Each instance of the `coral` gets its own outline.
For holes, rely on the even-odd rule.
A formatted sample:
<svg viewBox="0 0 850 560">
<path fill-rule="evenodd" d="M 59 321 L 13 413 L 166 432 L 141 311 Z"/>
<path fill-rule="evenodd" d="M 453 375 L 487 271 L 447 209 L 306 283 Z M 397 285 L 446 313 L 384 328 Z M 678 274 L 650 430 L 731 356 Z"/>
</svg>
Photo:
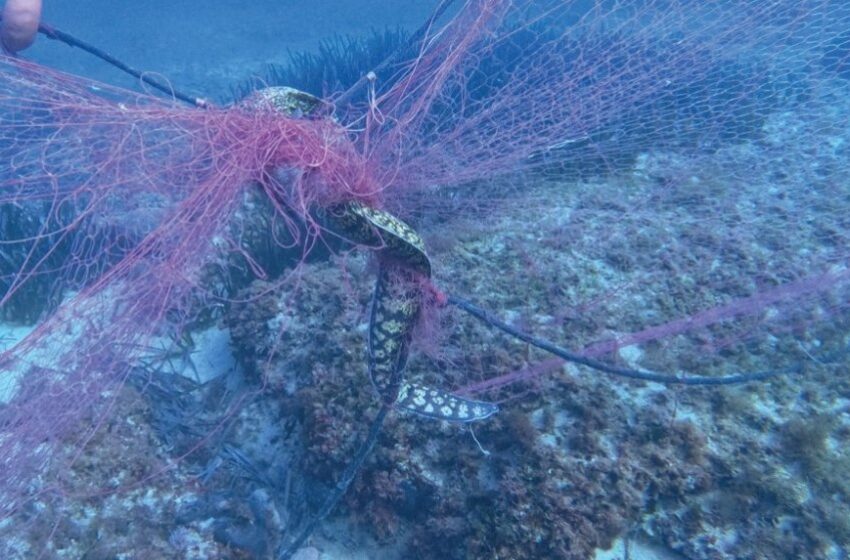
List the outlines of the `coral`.
<svg viewBox="0 0 850 560">
<path fill-rule="evenodd" d="M 155 558 L 175 558 L 175 545 L 184 554 L 178 557 L 233 558 L 225 549 L 216 545 L 210 536 L 193 528 L 170 532 L 177 524 L 176 514 L 180 503 L 196 499 L 198 487 L 192 478 L 177 468 L 169 454 L 149 427 L 149 410 L 145 398 L 128 388 L 113 403 L 116 413 L 87 443 L 86 453 L 77 454 L 76 441 L 63 441 L 63 451 L 76 457 L 69 469 L 57 474 L 66 482 L 66 494 L 60 497 L 43 491 L 17 512 L 12 521 L 21 529 L 16 538 L 27 538 L 27 553 L 13 552 L 14 542 L 3 542 L 0 551 L 5 558 L 23 558 L 46 554 L 61 558 L 113 558 L 127 554 Z M 132 481 L 149 477 L 156 482 L 146 487 L 135 486 Z M 69 463 L 57 460 L 57 466 L 63 467 Z"/>
<path fill-rule="evenodd" d="M 756 466 L 769 457 L 762 437 L 782 431 L 753 406 L 753 394 L 780 399 L 786 385 L 780 382 L 777 396 L 760 387 L 685 393 L 608 386 L 606 380 L 573 373 L 537 380 L 526 394 L 517 386 L 502 390 L 507 398 L 522 398 L 509 403 L 503 413 L 475 430 L 489 457 L 457 432 L 413 418 L 400 417 L 390 422 L 378 448 L 345 501 L 352 516 L 381 540 L 407 538 L 407 554 L 420 558 L 480 556 L 514 558 L 547 556 L 586 559 L 593 549 L 608 547 L 614 537 L 636 526 L 693 558 L 751 557 L 758 548 L 790 558 L 807 550 L 826 550 L 831 541 L 816 530 L 819 523 L 835 527 L 831 538 L 841 538 L 841 525 L 827 519 L 826 509 L 801 500 L 801 480 L 785 465 Z M 579 341 L 595 338 L 608 322 L 593 321 L 587 315 L 617 316 L 619 311 L 604 300 L 585 306 L 580 303 L 610 290 L 608 279 L 617 275 L 582 256 L 599 248 L 595 236 L 573 238 L 571 254 L 564 255 L 557 244 L 534 246 L 534 261 L 529 261 L 522 227 L 507 213 L 499 218 L 498 233 L 465 239 L 443 249 L 437 274 L 455 289 L 475 293 L 490 306 L 512 310 L 526 328 Z M 305 441 L 311 442 L 303 463 L 330 486 L 353 449 L 352 435 L 371 414 L 372 395 L 359 361 L 362 341 L 344 334 L 344 343 L 337 342 L 357 313 L 340 322 L 339 313 L 324 317 L 336 329 L 304 363 L 312 364 L 315 384 L 298 392 L 298 401 L 310 404 L 305 410 Z M 446 362 L 412 358 L 409 376 L 434 376 L 434 366 L 452 365 L 447 373 L 464 372 L 467 383 L 486 372 L 516 369 L 535 355 L 513 341 L 495 340 L 493 334 L 471 323 L 458 334 L 462 321 L 454 317 L 443 351 Z M 653 349 L 644 359 L 674 359 L 686 365 L 722 362 L 706 352 L 700 337 L 684 338 Z M 310 268 L 310 276 L 322 278 L 307 300 L 330 301 L 348 289 L 333 278 L 333 268 L 325 265 Z M 564 208 L 540 212 L 536 233 L 562 235 Z M 759 518 L 781 518 L 783 512 L 797 512 L 802 522 L 798 535 L 784 533 L 779 526 L 761 526 Z M 562 306 L 564 301 L 579 303 L 566 319 L 527 311 Z M 737 526 L 748 538 L 732 547 L 714 533 Z M 344 282 L 366 292 L 365 267 L 358 267 Z M 711 413 L 724 420 L 707 431 L 692 417 Z M 655 236 L 647 222 L 639 235 L 629 237 L 629 243 L 640 244 Z M 421 504 L 414 515 L 403 505 L 414 498 Z M 678 296 L 683 305 L 695 294 L 683 290 Z M 645 274 L 642 256 L 633 274 Z M 572 195 L 580 201 L 586 194 L 580 187 Z M 516 279 L 529 276 L 518 293 Z M 754 435 L 738 434 L 738 423 Z M 328 346 L 350 351 L 335 351 L 323 356 Z M 742 511 L 753 523 L 741 522 Z M 362 295 L 356 305 L 366 307 Z"/>
<path fill-rule="evenodd" d="M 818 415 L 805 418 L 793 418 L 780 427 L 780 432 L 781 447 L 786 457 L 801 463 L 804 468 L 810 471 L 819 470 L 827 456 L 827 438 L 835 426 L 837 419 Z"/>
<path fill-rule="evenodd" d="M 402 414 L 389 421 L 378 447 L 343 501 L 354 518 L 381 541 L 392 541 L 413 530 L 408 543 L 409 554 L 422 558 L 479 556 L 486 553 L 506 558 L 556 557 L 583 558 L 594 548 L 608 546 L 617 535 L 636 522 L 643 511 L 705 489 L 709 479 L 704 467 L 705 439 L 691 423 L 667 423 L 665 406 L 647 413 L 637 425 L 631 425 L 624 408 L 603 385 L 586 386 L 566 378 L 547 388 L 544 396 L 525 402 L 476 430 L 490 456 L 484 456 L 463 432 Z M 299 369 L 313 381 L 295 392 L 305 445 L 298 469 L 319 488 L 330 488 L 350 458 L 363 422 L 373 414 L 375 398 L 362 366 L 362 336 L 350 335 L 343 319 L 356 322 L 358 313 L 338 303 L 304 312 L 320 302 L 333 302 L 345 290 L 340 286 L 338 264 L 309 265 L 309 283 L 293 308 L 280 312 L 289 326 L 282 336 L 296 336 L 319 313 L 327 324 L 335 325 L 318 344 L 305 345 L 297 364 L 287 355 L 273 358 L 245 351 L 253 364 L 263 364 L 267 371 Z M 270 297 L 239 298 L 249 303 L 233 311 L 243 318 L 251 316 L 251 306 L 280 309 Z M 247 327 L 260 342 L 276 329 L 276 323 L 264 317 Z M 420 376 L 428 360 L 413 358 L 408 375 Z M 369 281 L 362 266 L 348 278 L 357 287 Z M 476 329 L 455 344 L 475 346 Z M 289 298 L 285 291 L 275 291 L 278 302 Z M 362 296 L 356 306 L 366 307 Z M 449 531 L 452 538 L 435 531 Z"/>
</svg>

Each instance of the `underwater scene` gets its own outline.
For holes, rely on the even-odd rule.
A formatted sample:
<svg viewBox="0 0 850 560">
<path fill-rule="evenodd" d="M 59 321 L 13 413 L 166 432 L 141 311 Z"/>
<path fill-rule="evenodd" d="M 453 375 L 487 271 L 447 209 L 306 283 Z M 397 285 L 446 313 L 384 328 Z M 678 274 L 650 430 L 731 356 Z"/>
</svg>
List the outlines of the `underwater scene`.
<svg viewBox="0 0 850 560">
<path fill-rule="evenodd" d="M 183 2 L 4 0 L 0 27 L 0 559 L 468 560 L 841 560 L 850 558 L 850 5 L 843 0 L 282 0 Z"/>
</svg>

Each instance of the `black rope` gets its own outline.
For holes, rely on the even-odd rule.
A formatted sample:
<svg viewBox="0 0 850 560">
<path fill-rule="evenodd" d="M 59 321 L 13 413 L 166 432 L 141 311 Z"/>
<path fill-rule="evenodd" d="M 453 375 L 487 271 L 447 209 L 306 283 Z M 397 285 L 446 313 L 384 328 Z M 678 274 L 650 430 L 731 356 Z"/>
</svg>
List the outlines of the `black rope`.
<svg viewBox="0 0 850 560">
<path fill-rule="evenodd" d="M 448 303 L 459 308 L 485 323 L 534 346 L 553 354 L 567 361 L 583 365 L 602 372 L 622 377 L 668 384 L 679 384 L 693 386 L 714 386 L 735 384 L 765 380 L 782 374 L 800 371 L 800 366 L 789 370 L 738 374 L 718 377 L 671 375 L 619 367 L 589 358 L 572 352 L 543 339 L 533 336 L 511 326 L 467 300 L 454 296 L 448 296 Z M 322 505 L 293 541 L 280 552 L 277 560 L 288 560 L 303 544 L 319 524 L 333 509 L 345 493 L 357 474 L 376 443 L 387 415 L 391 409 L 391 405 L 383 404 L 371 425 L 368 434 L 334 488 L 330 491 Z"/>
<path fill-rule="evenodd" d="M 333 489 L 330 491 L 321 507 L 293 541 L 280 552 L 277 560 L 288 560 L 301 546 L 312 533 L 316 527 L 333 509 L 345 493 L 357 474 L 376 443 L 382 429 L 384 420 L 393 406 L 383 403 L 380 410 L 372 422 L 366 439 L 362 442 L 355 455 Z"/>
<path fill-rule="evenodd" d="M 713 386 L 737 384 L 765 380 L 780 375 L 800 372 L 803 367 L 799 365 L 785 370 L 745 373 L 714 377 L 665 374 L 619 367 L 577 354 L 554 344 L 549 341 L 535 337 L 505 323 L 483 309 L 464 299 L 454 296 L 448 296 L 448 303 L 461 309 L 483 322 L 525 342 L 570 362 L 580 364 L 605 373 L 622 377 L 666 384 L 678 384 L 692 386 Z"/>
<path fill-rule="evenodd" d="M 178 99 L 196 107 L 207 108 L 211 106 L 209 102 L 204 99 L 188 95 L 169 85 L 164 84 L 141 72 L 129 66 L 108 53 L 94 46 L 48 24 L 41 23 L 38 28 L 38 32 L 50 39 L 59 41 L 73 47 L 79 48 L 95 56 L 143 82 L 172 97 Z"/>
</svg>

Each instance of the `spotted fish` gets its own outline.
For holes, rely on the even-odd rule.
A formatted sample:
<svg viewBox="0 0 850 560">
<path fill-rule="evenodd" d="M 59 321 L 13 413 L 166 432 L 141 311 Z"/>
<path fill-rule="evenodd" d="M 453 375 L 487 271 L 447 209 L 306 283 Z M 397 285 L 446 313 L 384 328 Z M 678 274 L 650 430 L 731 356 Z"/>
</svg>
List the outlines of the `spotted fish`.
<svg viewBox="0 0 850 560">
<path fill-rule="evenodd" d="M 466 398 L 437 389 L 405 381 L 403 376 L 414 326 L 418 318 L 422 304 L 421 279 L 431 277 L 431 264 L 420 236 L 408 225 L 387 212 L 373 208 L 356 201 L 351 201 L 334 205 L 325 209 L 325 221 L 331 229 L 354 243 L 370 247 L 378 256 L 380 268 L 374 292 L 370 316 L 368 349 L 370 379 L 377 393 L 384 403 L 425 417 L 463 423 L 487 418 L 499 410 L 495 404 Z M 245 103 L 251 107 L 269 107 L 288 114 L 308 114 L 322 104 L 318 98 L 291 88 L 276 87 L 260 90 Z"/>
<path fill-rule="evenodd" d="M 254 92 L 239 103 L 244 107 L 248 108 L 275 111 L 293 117 L 300 117 L 309 115 L 325 104 L 322 100 L 308 93 L 286 86 L 275 86 L 261 89 Z"/>
<path fill-rule="evenodd" d="M 431 268 L 422 239 L 411 227 L 387 212 L 365 206 L 357 202 L 350 202 L 332 207 L 328 213 L 330 226 L 353 242 L 373 247 L 381 264 L 372 304 L 369 331 L 369 370 L 372 383 L 381 398 L 399 408 L 427 417 L 455 422 L 470 422 L 486 418 L 498 410 L 495 404 L 461 397 L 438 389 L 404 381 L 402 374 L 407 358 L 413 328 L 420 312 L 422 298 L 420 278 L 430 278 Z"/>
</svg>

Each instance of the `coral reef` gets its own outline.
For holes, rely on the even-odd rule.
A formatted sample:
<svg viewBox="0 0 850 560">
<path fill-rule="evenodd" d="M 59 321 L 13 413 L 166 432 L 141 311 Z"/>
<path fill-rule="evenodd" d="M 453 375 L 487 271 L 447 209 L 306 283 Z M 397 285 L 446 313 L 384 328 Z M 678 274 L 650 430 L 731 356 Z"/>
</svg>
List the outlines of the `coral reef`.
<svg viewBox="0 0 850 560">
<path fill-rule="evenodd" d="M 719 389 L 679 390 L 615 381 L 571 368 L 543 377 L 530 372 L 525 383 L 504 389 L 505 412 L 475 429 L 486 455 L 464 430 L 400 414 L 389 422 L 377 450 L 345 499 L 346 514 L 382 542 L 405 542 L 403 557 L 587 558 L 626 532 L 642 532 L 691 558 L 755 558 L 769 550 L 772 558 L 792 558 L 814 553 L 825 556 L 847 545 L 842 523 L 846 490 L 827 471 L 842 472 L 839 440 L 847 435 L 830 408 L 846 391 L 840 378 L 788 378 L 765 386 Z M 617 182 L 541 183 L 522 192 L 523 205 L 536 204 L 534 229 L 526 227 L 525 214 L 505 209 L 488 228 L 475 227 L 459 219 L 420 228 L 432 244 L 438 284 L 499 309 L 515 324 L 580 347 L 608 334 L 641 328 L 647 319 L 693 313 L 721 298 L 749 294 L 753 287 L 738 282 L 759 272 L 786 278 L 804 271 L 771 267 L 769 256 L 784 264 L 781 253 L 826 242 L 821 229 L 841 226 L 822 220 L 779 245 L 768 221 L 759 233 L 757 215 L 728 216 L 731 208 L 747 209 L 766 195 L 758 181 L 732 198 L 727 186 L 712 183 L 671 193 L 652 171 L 661 159 L 666 170 L 689 165 L 662 153 L 645 156 L 630 178 L 628 192 Z M 317 489 L 330 487 L 346 463 L 375 404 L 362 362 L 369 274 L 362 257 L 311 265 L 302 272 L 299 296 L 258 283 L 240 299 L 252 303 L 233 307 L 232 329 L 244 332 L 245 355 L 266 379 L 300 371 L 301 381 L 278 381 L 299 403 L 305 446 L 301 469 Z M 497 372 L 533 366 L 542 356 L 448 312 L 436 356 L 415 355 L 408 368 L 411 378 L 440 376 L 459 387 Z M 782 347 L 788 333 L 761 350 L 748 341 L 760 335 L 747 324 L 727 324 L 649 344 L 641 355 L 620 349 L 619 358 L 675 370 L 715 371 L 758 368 L 760 359 Z M 755 230 L 750 238 L 732 237 L 740 232 L 716 227 L 709 239 L 690 225 L 713 205 L 724 204 L 725 220 L 745 220 Z M 705 278 L 670 275 L 682 263 L 702 260 L 734 241 L 739 244 L 721 268 L 706 269 Z M 805 334 L 824 348 L 841 348 L 840 324 L 834 328 Z M 282 346 L 291 350 L 268 361 L 269 342 L 284 322 Z M 810 410 L 796 410 L 794 393 L 809 390 Z M 670 215 L 662 220 L 646 220 L 643 204 Z M 601 235 L 615 215 L 623 234 Z M 666 270 L 653 267 L 664 244 Z M 622 292 L 630 285 L 653 286 L 657 289 Z M 802 357 L 787 343 L 788 361 Z M 658 224 L 678 223 L 678 229 L 662 231 Z M 822 479 L 811 485 L 805 479 L 814 473 Z M 728 157 L 721 151 L 715 156 L 718 166 Z M 553 190 L 564 204 L 552 204 Z"/>
<path fill-rule="evenodd" d="M 7 522 L 19 524 L 21 531 L 16 537 L 0 543 L 0 556 L 11 559 L 39 557 L 101 559 L 115 558 L 130 552 L 136 557 L 157 558 L 232 558 L 225 548 L 202 536 L 194 529 L 175 529 L 176 513 L 183 503 L 197 498 L 203 488 L 174 460 L 150 426 L 150 410 L 145 398 L 129 388 L 116 397 L 112 403 L 116 412 L 88 443 L 87 453 L 78 454 L 77 442 L 71 439 L 64 443 L 65 453 L 77 456 L 71 468 L 59 474 L 68 485 L 63 495 L 54 495 L 49 487 L 36 489 L 35 497 Z M 127 485 L 127 481 L 149 480 L 146 486 Z M 99 491 L 92 491 L 92 480 L 100 480 Z"/>
<path fill-rule="evenodd" d="M 343 520 L 366 529 L 373 539 L 406 558 L 587 558 L 621 534 L 641 532 L 694 559 L 830 557 L 831 552 L 848 546 L 846 466 L 847 381 L 814 362 L 812 375 L 777 380 L 770 385 L 720 389 L 675 390 L 639 383 L 620 383 L 570 366 L 501 390 L 504 412 L 475 429 L 480 448 L 465 429 L 398 414 L 388 421 L 384 436 L 331 523 Z M 164 405 L 161 399 L 146 404 L 131 390 L 121 397 L 113 429 L 101 430 L 69 477 L 98 477 L 132 467 L 150 474 L 168 465 L 145 496 L 129 490 L 90 502 L 66 499 L 55 546 L 60 558 L 145 550 L 158 557 L 262 558 L 313 508 L 343 470 L 377 402 L 365 373 L 364 347 L 372 274 L 367 256 L 350 255 L 304 265 L 290 283 L 255 281 L 229 303 L 222 316 L 234 351 L 246 371 L 241 384 L 254 396 L 227 422 L 226 435 L 207 451 L 173 465 L 170 456 L 181 447 L 173 427 L 149 433 L 147 449 L 136 442 Z M 768 269 L 752 246 L 732 255 L 710 291 L 699 289 L 701 279 L 676 278 L 652 268 L 653 248 L 679 237 L 634 213 L 623 224 L 629 234 L 598 237 L 608 218 L 649 200 L 657 212 L 672 212 L 686 236 L 689 214 L 702 209 L 714 184 L 682 198 L 684 203 L 658 203 L 657 178 L 641 169 L 623 197 L 616 183 L 539 184 L 524 191 L 522 201 L 537 206 L 535 228 L 528 228 L 525 215 L 506 209 L 483 230 L 458 219 L 422 229 L 433 242 L 437 284 L 479 300 L 528 330 L 581 347 L 613 332 L 642 327 L 633 310 L 662 317 L 697 310 L 719 294 L 736 296 L 750 288 L 736 284 L 737 270 Z M 460 387 L 500 372 L 534 366 L 543 356 L 446 311 L 437 354 L 414 354 L 408 375 Z M 647 345 L 642 356 L 619 351 L 619 359 L 703 371 L 758 366 L 759 350 L 736 362 L 743 334 L 728 326 Z M 717 239 L 675 246 L 667 255 L 670 269 L 727 240 L 722 229 L 713 231 Z M 772 247 L 775 252 L 825 242 L 819 231 L 832 225 L 822 220 L 796 240 Z M 130 501 L 151 524 L 129 530 L 116 517 Z M 180 422 L 216 422 L 211 398 L 225 389 L 209 386 L 200 413 Z M 615 300 L 604 296 L 636 282 L 661 282 L 670 289 L 631 291 Z M 841 326 L 834 330 L 806 333 L 828 350 Z M 755 200 L 765 195 L 756 187 L 739 195 Z M 761 235 L 746 243 L 775 243 Z M 166 451 L 162 432 L 173 434 Z M 551 204 L 553 189 L 564 203 Z M 445 228 L 457 234 L 441 241 Z M 332 536 L 316 536 L 319 547 Z M 801 357 L 788 346 L 789 359 Z"/>
<path fill-rule="evenodd" d="M 391 416 L 375 451 L 327 526 L 313 541 L 329 551 L 341 524 L 348 526 L 348 546 L 378 547 L 385 558 L 588 558 L 623 534 L 640 534 L 694 559 L 835 557 L 850 544 L 850 487 L 842 475 L 849 467 L 846 375 L 847 317 L 828 299 L 808 308 L 775 311 L 795 314 L 797 331 L 772 330 L 772 322 L 729 321 L 633 346 L 606 346 L 610 359 L 657 369 L 714 372 L 760 368 L 767 358 L 809 362 L 806 373 L 751 386 L 716 389 L 672 389 L 644 383 L 618 381 L 569 366 L 547 365 L 541 354 L 446 309 L 437 332 L 429 331 L 409 363 L 408 376 L 459 390 L 502 372 L 525 372 L 488 396 L 502 401 L 503 412 L 475 428 L 476 442 L 466 429 L 403 414 Z M 133 384 L 144 389 L 144 399 L 130 387 L 116 397 L 114 413 L 63 477 L 71 488 L 92 488 L 91 479 L 112 480 L 105 494 L 35 500 L 17 515 L 28 529 L 19 542 L 4 543 L 6 558 L 26 557 L 53 530 L 49 549 L 59 557 L 110 557 L 126 551 L 164 558 L 265 558 L 318 504 L 343 470 L 377 405 L 366 374 L 365 342 L 374 270 L 364 253 L 343 253 L 304 264 L 285 281 L 253 280 L 215 315 L 242 367 L 202 385 L 166 371 L 143 371 Z M 786 114 L 773 117 L 763 142 L 735 146 L 694 162 L 668 151 L 643 154 L 628 175 L 571 182 L 548 180 L 529 185 L 483 225 L 464 216 L 417 223 L 431 249 L 437 286 L 474 298 L 518 326 L 576 348 L 589 348 L 654 323 L 750 294 L 754 289 L 804 274 L 785 253 L 834 251 L 846 237 L 846 216 L 832 212 L 808 221 L 799 215 L 817 208 L 815 190 L 774 197 L 767 184 L 800 177 L 777 178 L 774 169 L 750 169 L 747 176 L 730 164 L 749 151 L 755 161 L 783 150 L 788 126 L 821 128 L 817 121 Z M 837 172 L 841 154 L 821 151 L 792 170 L 826 166 Z M 121 487 L 121 481 L 157 474 L 145 490 Z M 797 222 L 797 236 L 781 236 L 776 219 Z M 811 313 L 833 312 L 834 321 L 811 327 Z M 199 449 L 194 435 L 213 432 Z M 137 518 L 131 531 L 125 522 L 128 510 Z M 770 217 L 752 209 L 771 207 Z"/>
</svg>

